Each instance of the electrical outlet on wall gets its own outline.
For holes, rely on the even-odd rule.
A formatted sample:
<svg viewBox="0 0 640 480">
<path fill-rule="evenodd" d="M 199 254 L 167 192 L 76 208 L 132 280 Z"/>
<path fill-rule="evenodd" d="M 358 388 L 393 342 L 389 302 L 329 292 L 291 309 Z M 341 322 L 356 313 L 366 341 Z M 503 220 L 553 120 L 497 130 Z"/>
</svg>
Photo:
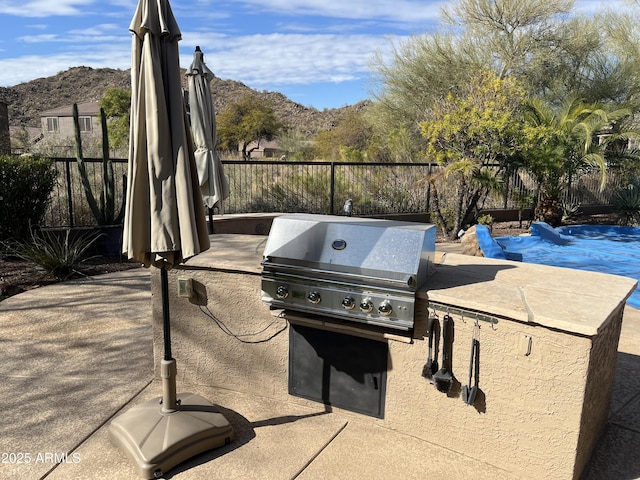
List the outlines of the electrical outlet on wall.
<svg viewBox="0 0 640 480">
<path fill-rule="evenodd" d="M 178 296 L 185 298 L 193 298 L 193 283 L 191 278 L 178 278 Z"/>
</svg>

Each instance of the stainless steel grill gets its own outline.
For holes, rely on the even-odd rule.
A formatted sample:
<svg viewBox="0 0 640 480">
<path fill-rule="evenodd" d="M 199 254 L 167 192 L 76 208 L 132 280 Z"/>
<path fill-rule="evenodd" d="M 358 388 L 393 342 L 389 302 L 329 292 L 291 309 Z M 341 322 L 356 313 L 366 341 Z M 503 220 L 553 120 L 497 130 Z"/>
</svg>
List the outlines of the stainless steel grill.
<svg viewBox="0 0 640 480">
<path fill-rule="evenodd" d="M 414 326 L 415 292 L 426 282 L 432 266 L 435 249 L 435 226 L 408 222 L 318 215 L 294 214 L 277 217 L 273 222 L 263 255 L 262 288 L 262 300 L 275 307 L 397 329 L 408 330 Z"/>
</svg>

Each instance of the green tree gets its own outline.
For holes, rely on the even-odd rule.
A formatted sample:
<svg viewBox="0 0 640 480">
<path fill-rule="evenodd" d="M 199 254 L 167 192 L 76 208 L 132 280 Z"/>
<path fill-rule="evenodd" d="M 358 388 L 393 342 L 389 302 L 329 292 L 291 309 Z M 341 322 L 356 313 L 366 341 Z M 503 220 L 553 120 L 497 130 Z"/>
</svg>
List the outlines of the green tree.
<svg viewBox="0 0 640 480">
<path fill-rule="evenodd" d="M 19 150 L 25 153 L 29 152 L 31 144 L 29 134 L 25 126 L 21 125 L 19 129 L 17 134 L 11 137 L 11 150 Z"/>
<path fill-rule="evenodd" d="M 337 160 L 339 157 L 339 141 L 334 130 L 325 130 L 318 132 L 314 139 L 314 157 L 327 160 Z"/>
<path fill-rule="evenodd" d="M 557 41 L 558 21 L 562 16 L 571 12 L 575 0 L 459 0 L 455 3 L 443 9 L 443 19 L 453 26 L 465 28 L 465 35 L 469 40 L 467 44 L 490 54 L 493 60 L 491 64 L 501 79 L 508 75 L 516 75 L 521 76 L 532 57 L 549 55 L 549 50 Z"/>
<path fill-rule="evenodd" d="M 278 145 L 285 159 L 290 160 L 298 161 L 313 160 L 313 151 L 312 142 L 310 138 L 298 130 L 287 129 L 278 136 Z"/>
<path fill-rule="evenodd" d="M 256 94 L 251 94 L 243 96 L 239 101 L 228 104 L 217 116 L 217 135 L 220 147 L 224 150 L 235 151 L 239 148 L 242 153 L 243 159 L 250 160 L 252 150 L 258 149 L 262 141 L 269 141 L 276 137 L 283 128 L 283 124 L 276 118 L 273 108 Z M 251 142 L 255 142 L 254 146 L 249 148 Z"/>
<path fill-rule="evenodd" d="M 424 140 L 420 132 L 419 124 L 426 119 L 426 113 L 436 99 L 442 97 L 457 86 L 466 83 L 473 73 L 480 71 L 490 60 L 479 51 L 462 46 L 468 40 L 450 32 L 438 32 L 431 35 L 414 36 L 402 44 L 394 44 L 389 55 L 381 53 L 376 54 L 371 64 L 376 86 L 372 92 L 373 104 L 367 113 L 369 123 L 373 126 L 374 134 L 385 142 L 389 150 L 388 155 L 392 158 L 412 161 L 424 151 Z"/>
<path fill-rule="evenodd" d="M 445 235 L 452 240 L 459 230 L 476 222 L 484 200 L 489 193 L 500 185 L 500 177 L 516 157 L 523 145 L 521 109 L 526 97 L 524 89 L 512 78 L 499 79 L 494 72 L 486 71 L 476 76 L 464 87 L 439 99 L 429 110 L 429 119 L 420 124 L 422 133 L 426 140 L 426 155 L 444 167 L 441 174 L 431 179 L 431 185 L 436 215 Z M 447 187 L 453 183 L 453 208 L 449 219 L 445 217 L 444 195 L 451 195 L 452 189 L 438 186 L 440 176 L 444 177 Z"/>
<path fill-rule="evenodd" d="M 557 20 L 571 8 L 572 0 L 459 0 L 455 4 L 442 10 L 443 28 L 433 33 L 413 36 L 403 43 L 392 45 L 390 54 L 380 53 L 373 58 L 372 67 L 376 75 L 376 88 L 372 93 L 376 103 L 372 111 L 377 120 L 371 122 L 378 127 L 376 132 L 383 138 L 397 137 L 398 129 L 404 130 L 419 147 L 414 150 L 423 150 L 418 126 L 435 100 L 458 88 L 462 88 L 479 72 L 491 67 L 501 79 L 507 75 L 515 76 L 527 86 L 528 82 L 521 78 L 530 63 L 541 55 L 549 56 L 555 49 L 555 32 L 562 29 L 562 24 Z M 391 152 L 395 156 L 406 156 L 405 152 L 399 151 Z M 406 142 L 399 145 L 406 148 Z"/>
<path fill-rule="evenodd" d="M 640 2 L 636 0 L 634 9 L 632 13 L 606 13 L 597 17 L 602 30 L 606 32 L 607 43 L 609 51 L 608 60 L 615 65 L 618 73 L 611 83 L 616 84 L 624 96 L 617 100 L 625 102 L 638 102 L 640 94 L 640 55 L 640 29 L 638 29 L 638 18 Z"/>
<path fill-rule="evenodd" d="M 362 111 L 351 110 L 344 113 L 336 120 L 336 126 L 332 129 L 319 132 L 315 137 L 314 148 L 316 157 L 333 160 L 338 159 L 345 161 L 354 161 L 373 160 L 375 156 L 375 149 L 373 139 L 373 132 L 371 127 Z"/>
<path fill-rule="evenodd" d="M 587 104 L 581 99 L 569 99 L 558 108 L 537 98 L 529 101 L 525 114 L 526 124 L 523 130 L 528 139 L 528 147 L 524 154 L 525 168 L 533 174 L 537 181 L 536 204 L 536 217 L 553 225 L 558 225 L 562 217 L 562 211 L 560 195 L 564 187 L 570 187 L 575 176 L 582 171 L 596 169 L 600 175 L 600 186 L 603 187 L 606 177 L 606 167 L 605 154 L 608 144 L 614 143 L 621 139 L 628 140 L 633 132 L 616 132 L 616 125 L 633 113 L 628 108 L 617 108 L 609 104 Z M 605 136 L 597 135 L 607 132 Z"/>
<path fill-rule="evenodd" d="M 626 101 L 638 92 L 638 79 L 636 73 L 640 67 L 637 43 L 640 39 L 637 30 L 637 16 L 619 12 L 608 12 L 587 16 L 574 12 L 574 0 L 460 0 L 443 10 L 443 18 L 451 24 L 462 29 L 474 48 L 490 52 L 492 68 L 502 77 L 509 75 L 516 76 L 532 95 L 559 104 L 569 97 L 579 97 L 590 103 Z"/>
<path fill-rule="evenodd" d="M 376 101 L 371 113 L 377 134 L 388 141 L 401 128 L 418 147 L 411 152 L 406 142 L 395 145 L 391 156 L 403 157 L 424 149 L 417 125 L 424 120 L 432 101 L 465 84 L 479 71 L 491 67 L 501 79 L 511 75 L 518 79 L 531 97 L 540 97 L 558 105 L 571 95 L 591 102 L 626 102 L 636 99 L 640 90 L 640 37 L 636 16 L 615 12 L 587 17 L 573 14 L 573 0 L 459 0 L 442 11 L 443 27 L 436 32 L 412 37 L 402 43 L 392 44 L 390 54 L 379 53 L 372 61 L 376 87 L 371 94 Z"/>
<path fill-rule="evenodd" d="M 128 145 L 129 138 L 130 116 L 131 91 L 115 87 L 107 89 L 99 103 L 100 106 L 104 111 L 108 119 L 108 124 L 109 144 L 114 148 L 120 148 Z"/>
</svg>

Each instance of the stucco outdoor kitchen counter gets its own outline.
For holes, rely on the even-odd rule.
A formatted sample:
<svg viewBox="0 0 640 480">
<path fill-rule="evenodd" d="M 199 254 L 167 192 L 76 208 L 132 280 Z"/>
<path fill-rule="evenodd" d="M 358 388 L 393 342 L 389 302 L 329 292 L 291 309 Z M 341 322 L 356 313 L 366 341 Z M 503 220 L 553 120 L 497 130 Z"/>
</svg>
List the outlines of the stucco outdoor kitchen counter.
<svg viewBox="0 0 640 480">
<path fill-rule="evenodd" d="M 417 438 L 508 472 L 516 478 L 578 479 L 581 475 L 605 427 L 610 401 L 625 300 L 635 287 L 635 280 L 610 275 L 440 252 L 437 245 L 433 270 L 418 294 L 414 333 L 399 340 L 381 335 L 377 338 L 389 346 L 383 418 L 369 419 L 382 427 Z M 191 277 L 198 298 L 182 298 L 171 288 L 172 339 L 178 360 L 180 379 L 187 383 L 220 388 L 310 407 L 318 403 L 288 395 L 289 335 L 282 335 L 295 320 L 275 316 L 261 299 L 261 261 L 267 236 L 217 234 L 211 236 L 211 248 L 169 273 L 173 277 Z M 429 352 L 424 328 L 435 307 L 441 321 L 449 312 L 456 326 L 453 353 L 454 388 L 444 395 L 421 375 Z M 469 346 L 475 337 L 481 343 L 479 392 L 472 407 L 461 400 L 462 383 L 467 383 L 469 368 Z M 158 274 L 153 271 L 152 279 L 156 364 L 162 349 L 162 324 Z M 366 326 L 356 322 L 349 322 L 348 335 L 363 336 Z M 308 320 L 314 329 L 331 330 L 332 321 Z M 240 342 L 251 334 L 256 342 Z"/>
<path fill-rule="evenodd" d="M 188 260 L 185 265 L 188 268 L 214 268 L 218 270 L 243 272 L 255 274 L 260 274 L 262 270 L 261 264 L 262 254 L 267 240 L 267 236 L 257 235 L 225 234 L 218 234 L 210 236 L 212 246 L 206 251 Z"/>
<path fill-rule="evenodd" d="M 618 276 L 562 268 L 454 254 L 444 254 L 435 259 L 438 263 L 432 276 L 421 293 L 431 301 L 445 304 L 458 305 L 463 302 L 465 308 L 522 322 L 535 324 L 569 333 L 589 336 L 596 335 L 622 306 L 637 284 L 634 279 Z"/>
</svg>

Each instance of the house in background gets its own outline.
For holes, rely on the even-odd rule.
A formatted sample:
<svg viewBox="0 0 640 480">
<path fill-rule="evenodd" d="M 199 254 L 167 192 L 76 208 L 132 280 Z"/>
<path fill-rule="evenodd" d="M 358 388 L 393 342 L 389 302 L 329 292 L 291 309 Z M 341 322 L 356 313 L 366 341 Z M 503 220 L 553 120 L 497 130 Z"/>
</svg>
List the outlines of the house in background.
<svg viewBox="0 0 640 480">
<path fill-rule="evenodd" d="M 64 138 L 75 138 L 75 132 L 73 118 L 73 105 L 68 105 L 46 111 L 40 114 L 41 119 L 42 133 L 45 139 L 53 137 Z M 102 133 L 101 131 L 100 108 L 98 102 L 87 102 L 78 104 L 79 123 L 81 134 L 95 136 L 101 138 Z"/>
<path fill-rule="evenodd" d="M 272 159 L 281 157 L 283 152 L 279 147 L 278 142 L 274 140 L 266 141 L 268 140 L 261 140 L 260 142 L 254 141 L 250 142 L 247 146 L 247 151 L 250 152 L 250 157 L 253 159 Z M 239 151 L 241 152 L 241 147 L 239 147 Z"/>
</svg>

